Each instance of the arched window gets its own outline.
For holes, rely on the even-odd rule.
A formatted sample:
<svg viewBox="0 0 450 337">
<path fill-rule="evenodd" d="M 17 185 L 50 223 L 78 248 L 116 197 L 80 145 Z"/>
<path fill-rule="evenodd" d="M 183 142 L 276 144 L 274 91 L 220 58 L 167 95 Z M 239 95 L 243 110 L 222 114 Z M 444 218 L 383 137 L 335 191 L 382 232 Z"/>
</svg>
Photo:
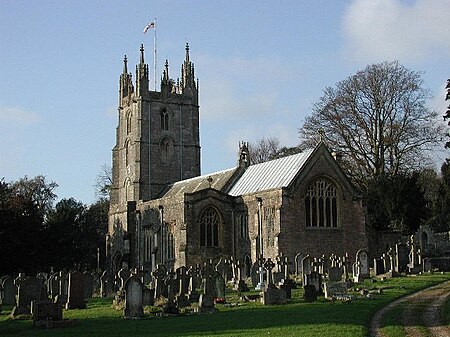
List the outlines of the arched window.
<svg viewBox="0 0 450 337">
<path fill-rule="evenodd" d="M 167 110 L 166 109 L 162 109 L 160 114 L 161 118 L 161 130 L 166 131 L 170 130 L 169 129 L 169 114 Z"/>
<path fill-rule="evenodd" d="M 131 117 L 131 113 L 130 110 L 127 114 L 127 116 L 126 120 L 127 120 L 126 126 L 127 136 L 131 131 L 131 125 L 132 121 Z"/>
<path fill-rule="evenodd" d="M 330 182 L 324 179 L 319 179 L 315 181 L 308 187 L 305 198 L 305 222 L 307 227 L 338 227 L 338 210 L 337 191 L 335 186 Z"/>
<path fill-rule="evenodd" d="M 173 148 L 171 140 L 167 138 L 163 138 L 160 143 L 160 147 L 161 161 L 164 163 L 168 163 L 171 159 L 173 151 Z"/>
<path fill-rule="evenodd" d="M 200 218 L 200 245 L 204 247 L 218 247 L 218 240 L 219 220 L 220 218 L 218 212 L 212 207 L 208 207 L 202 214 Z"/>
<path fill-rule="evenodd" d="M 127 141 L 126 139 L 125 146 L 125 160 L 126 166 L 128 166 L 130 162 L 130 143 L 129 138 Z"/>
</svg>

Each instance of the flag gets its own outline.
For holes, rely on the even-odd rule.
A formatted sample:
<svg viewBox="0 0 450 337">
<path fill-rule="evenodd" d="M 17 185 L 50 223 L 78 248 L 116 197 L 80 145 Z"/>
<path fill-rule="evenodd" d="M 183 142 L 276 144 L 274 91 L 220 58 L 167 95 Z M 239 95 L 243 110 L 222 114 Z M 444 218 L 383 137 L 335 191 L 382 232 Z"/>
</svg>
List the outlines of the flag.
<svg viewBox="0 0 450 337">
<path fill-rule="evenodd" d="M 150 22 L 148 25 L 147 24 L 144 28 L 143 32 L 144 34 L 150 29 L 156 28 L 155 27 L 155 21 Z"/>
</svg>

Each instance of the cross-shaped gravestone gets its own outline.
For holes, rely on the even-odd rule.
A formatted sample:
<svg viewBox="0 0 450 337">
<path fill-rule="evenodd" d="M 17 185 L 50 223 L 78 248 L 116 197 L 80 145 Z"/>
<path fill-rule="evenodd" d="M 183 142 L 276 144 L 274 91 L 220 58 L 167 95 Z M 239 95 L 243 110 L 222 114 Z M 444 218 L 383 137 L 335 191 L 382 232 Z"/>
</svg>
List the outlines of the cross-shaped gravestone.
<svg viewBox="0 0 450 337">
<path fill-rule="evenodd" d="M 154 276 L 155 282 L 155 299 L 159 298 L 163 293 L 164 291 L 164 280 L 167 275 L 167 270 L 166 266 L 162 264 L 158 264 L 156 269 L 152 273 L 153 278 Z"/>
<path fill-rule="evenodd" d="M 266 262 L 264 263 L 264 267 L 266 271 L 267 279 L 267 286 L 273 288 L 274 286 L 272 271 L 272 270 L 275 266 L 275 263 L 270 259 L 272 258 L 268 258 Z"/>
</svg>

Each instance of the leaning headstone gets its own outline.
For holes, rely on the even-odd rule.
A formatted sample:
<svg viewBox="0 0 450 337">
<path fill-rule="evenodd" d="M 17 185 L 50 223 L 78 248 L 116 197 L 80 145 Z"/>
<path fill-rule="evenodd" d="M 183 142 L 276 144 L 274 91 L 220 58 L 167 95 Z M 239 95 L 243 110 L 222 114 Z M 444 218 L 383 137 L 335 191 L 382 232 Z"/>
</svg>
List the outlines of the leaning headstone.
<svg viewBox="0 0 450 337">
<path fill-rule="evenodd" d="M 143 286 L 140 278 L 135 275 L 129 277 L 124 285 L 125 296 L 125 300 L 124 317 L 127 318 L 139 318 L 143 317 Z"/>
<path fill-rule="evenodd" d="M 16 300 L 15 298 L 17 290 L 17 288 L 15 284 L 14 283 L 14 279 L 10 276 L 6 276 L 3 280 L 1 284 L 2 290 L 2 304 L 5 305 L 14 305 Z"/>
<path fill-rule="evenodd" d="M 84 298 L 84 277 L 82 273 L 78 271 L 74 271 L 69 273 L 68 299 L 66 305 L 66 309 L 86 309 L 86 304 Z"/>
<path fill-rule="evenodd" d="M 31 313 L 31 301 L 43 301 L 48 300 L 47 295 L 47 291 L 45 286 L 40 279 L 33 277 L 27 277 L 19 283 L 16 305 L 12 311 L 11 316 L 16 316 L 21 314 L 30 315 Z"/>
</svg>

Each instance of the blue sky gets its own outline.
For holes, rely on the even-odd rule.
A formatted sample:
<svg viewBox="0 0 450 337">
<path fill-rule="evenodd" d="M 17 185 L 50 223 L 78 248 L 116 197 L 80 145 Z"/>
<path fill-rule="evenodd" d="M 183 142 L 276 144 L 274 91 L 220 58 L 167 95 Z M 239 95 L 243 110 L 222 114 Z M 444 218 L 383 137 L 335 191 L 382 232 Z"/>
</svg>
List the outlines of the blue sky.
<svg viewBox="0 0 450 337">
<path fill-rule="evenodd" d="M 88 204 L 95 200 L 94 183 L 102 165 L 111 163 L 111 150 L 114 145 L 117 120 L 118 82 L 124 54 L 128 56 L 130 70 L 139 60 L 139 47 L 142 42 L 146 48 L 146 62 L 153 66 L 153 32 L 142 33 L 144 26 L 157 17 L 158 61 L 157 75 L 160 79 L 164 61 L 168 58 L 170 78 L 179 78 L 185 43 L 189 42 L 200 87 L 202 174 L 233 167 L 237 161 L 238 141 L 254 141 L 264 136 L 278 137 L 283 145 L 292 146 L 298 144 L 298 129 L 325 87 L 330 86 L 372 63 L 397 60 L 411 70 L 423 71 L 424 86 L 430 89 L 435 98 L 429 101 L 430 108 L 443 112 L 446 79 L 450 77 L 450 0 L 264 1 L 179 1 L 94 1 L 0 0 L 0 176 L 9 181 L 42 174 L 59 184 L 56 192 L 60 198 L 73 197 Z"/>
</svg>

